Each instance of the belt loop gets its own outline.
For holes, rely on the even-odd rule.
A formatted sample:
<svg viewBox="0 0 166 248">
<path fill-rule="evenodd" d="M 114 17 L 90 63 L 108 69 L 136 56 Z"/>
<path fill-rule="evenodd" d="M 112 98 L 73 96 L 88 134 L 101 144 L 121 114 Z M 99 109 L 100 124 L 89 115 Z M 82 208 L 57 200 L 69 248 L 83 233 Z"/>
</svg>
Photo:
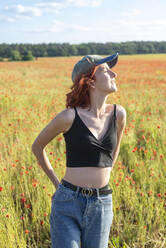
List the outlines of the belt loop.
<svg viewBox="0 0 166 248">
<path fill-rule="evenodd" d="M 96 188 L 97 194 L 97 199 L 101 198 L 100 197 L 99 194 L 99 190 L 100 189 Z"/>
<path fill-rule="evenodd" d="M 78 195 L 80 187 L 78 185 L 76 191 L 75 196 L 77 199 Z"/>
</svg>

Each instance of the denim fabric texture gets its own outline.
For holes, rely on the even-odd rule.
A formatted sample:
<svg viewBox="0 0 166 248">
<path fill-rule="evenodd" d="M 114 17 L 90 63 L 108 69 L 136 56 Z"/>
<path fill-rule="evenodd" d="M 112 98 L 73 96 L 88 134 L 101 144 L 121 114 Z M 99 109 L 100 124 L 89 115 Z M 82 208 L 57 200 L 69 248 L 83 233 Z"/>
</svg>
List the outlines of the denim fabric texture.
<svg viewBox="0 0 166 248">
<path fill-rule="evenodd" d="M 110 231 L 113 219 L 113 211 L 112 194 L 103 195 L 99 195 L 98 189 L 96 189 L 97 192 L 97 196 L 93 196 L 83 195 L 79 190 L 79 186 L 77 186 L 76 192 L 60 183 L 56 191 L 52 197 L 50 220 L 51 248 L 108 248 L 108 243 Z"/>
</svg>

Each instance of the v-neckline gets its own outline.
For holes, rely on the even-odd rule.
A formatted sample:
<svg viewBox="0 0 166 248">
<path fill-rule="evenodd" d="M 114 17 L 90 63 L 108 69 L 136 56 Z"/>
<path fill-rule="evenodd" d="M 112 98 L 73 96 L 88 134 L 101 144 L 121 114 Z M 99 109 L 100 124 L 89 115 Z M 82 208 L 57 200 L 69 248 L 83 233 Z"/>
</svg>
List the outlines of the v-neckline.
<svg viewBox="0 0 166 248">
<path fill-rule="evenodd" d="M 95 139 L 97 142 L 101 142 L 105 137 L 109 129 L 109 125 L 111 120 L 114 115 L 114 111 L 115 105 L 112 106 L 114 106 L 113 109 L 113 110 L 110 117 L 109 116 L 108 127 L 103 137 L 102 137 L 98 139 L 95 137 L 95 136 L 90 130 L 84 122 L 79 115 L 77 110 L 76 107 L 74 108 L 76 109 L 78 118 L 79 118 L 85 127 L 89 132 Z"/>
</svg>

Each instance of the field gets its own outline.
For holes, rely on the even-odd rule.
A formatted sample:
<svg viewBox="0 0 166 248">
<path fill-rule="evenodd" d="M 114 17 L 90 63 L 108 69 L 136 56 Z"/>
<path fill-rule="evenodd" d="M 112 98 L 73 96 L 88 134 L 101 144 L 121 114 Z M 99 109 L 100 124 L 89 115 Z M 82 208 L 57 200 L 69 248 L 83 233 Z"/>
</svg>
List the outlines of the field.
<svg viewBox="0 0 166 248">
<path fill-rule="evenodd" d="M 43 58 L 30 62 L 0 62 L 0 166 L 0 248 L 50 248 L 50 231 L 49 218 L 51 207 L 51 196 L 55 192 L 55 188 L 40 166 L 31 150 L 32 143 L 41 130 L 61 111 L 65 108 L 66 94 L 70 91 L 71 81 L 71 71 L 73 66 L 80 57 L 59 57 L 55 58 Z M 127 121 L 117 161 L 111 174 L 110 185 L 113 190 L 113 204 L 114 218 L 110 233 L 109 248 L 117 247 L 130 248 L 166 248 L 166 124 L 166 54 L 156 54 L 154 55 L 142 55 L 120 56 L 118 65 L 113 69 L 117 74 L 117 92 L 109 95 L 108 102 L 122 105 L 127 111 Z M 62 133 L 51 141 L 45 148 L 50 162 L 60 180 L 65 174 L 65 145 Z"/>
</svg>

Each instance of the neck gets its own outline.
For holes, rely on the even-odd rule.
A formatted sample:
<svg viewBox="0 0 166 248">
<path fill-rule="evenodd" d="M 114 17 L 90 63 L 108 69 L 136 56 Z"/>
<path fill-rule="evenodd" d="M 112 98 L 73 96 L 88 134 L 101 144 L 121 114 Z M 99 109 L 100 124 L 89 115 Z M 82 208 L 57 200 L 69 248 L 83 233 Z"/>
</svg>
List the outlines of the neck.
<svg viewBox="0 0 166 248">
<path fill-rule="evenodd" d="M 97 118 L 101 118 L 104 113 L 106 113 L 106 102 L 108 95 L 101 95 L 101 94 L 97 96 L 95 96 L 97 95 L 92 93 L 91 96 L 91 103 L 89 109 L 90 112 L 94 114 L 93 115 Z"/>
</svg>

